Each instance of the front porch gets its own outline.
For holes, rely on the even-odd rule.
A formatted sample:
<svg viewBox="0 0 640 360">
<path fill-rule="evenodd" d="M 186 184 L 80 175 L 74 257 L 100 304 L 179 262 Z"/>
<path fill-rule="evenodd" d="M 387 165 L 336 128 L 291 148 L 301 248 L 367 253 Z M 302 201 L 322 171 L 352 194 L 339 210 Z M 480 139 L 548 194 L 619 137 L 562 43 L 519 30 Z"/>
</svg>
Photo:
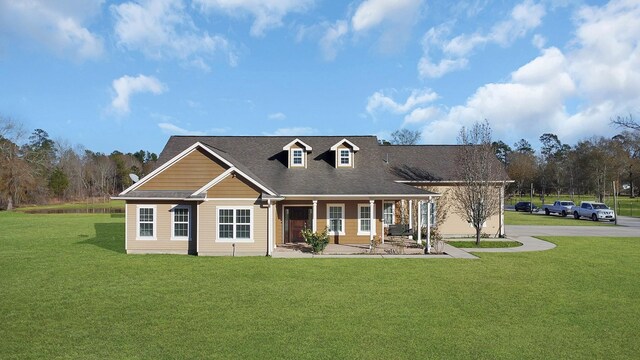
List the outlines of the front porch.
<svg viewBox="0 0 640 360">
<path fill-rule="evenodd" d="M 401 240 L 396 239 L 378 245 L 372 250 L 368 244 L 355 243 L 357 244 L 341 244 L 329 243 L 321 255 L 424 255 L 424 247 L 416 243 L 416 241 L 409 239 L 403 239 Z M 282 244 L 277 247 L 272 256 L 279 257 L 278 255 L 295 254 L 302 255 L 307 254 L 311 257 L 312 253 L 311 246 L 303 242 L 299 243 Z"/>
</svg>

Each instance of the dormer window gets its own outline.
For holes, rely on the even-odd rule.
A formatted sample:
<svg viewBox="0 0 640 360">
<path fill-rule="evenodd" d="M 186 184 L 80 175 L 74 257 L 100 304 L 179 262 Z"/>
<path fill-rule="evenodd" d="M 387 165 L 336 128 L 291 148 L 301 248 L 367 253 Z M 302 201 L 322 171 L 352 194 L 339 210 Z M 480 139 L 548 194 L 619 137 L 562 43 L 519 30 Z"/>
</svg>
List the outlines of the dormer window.
<svg viewBox="0 0 640 360">
<path fill-rule="evenodd" d="M 302 149 L 293 149 L 291 150 L 292 154 L 292 166 L 304 166 L 304 157 Z"/>
<path fill-rule="evenodd" d="M 359 151 L 359 147 L 353 143 L 346 139 L 343 139 L 331 147 L 331 149 L 335 154 L 335 164 L 336 168 L 351 168 L 355 166 L 354 156 L 355 152 Z"/>
<path fill-rule="evenodd" d="M 283 151 L 287 151 L 288 159 L 288 168 L 306 168 L 307 164 L 307 154 L 311 152 L 312 148 L 308 145 L 297 138 L 292 141 L 283 147 Z"/>
<path fill-rule="evenodd" d="M 342 166 L 350 166 L 351 164 L 351 150 L 349 149 L 340 149 L 339 156 L 339 165 Z"/>
</svg>

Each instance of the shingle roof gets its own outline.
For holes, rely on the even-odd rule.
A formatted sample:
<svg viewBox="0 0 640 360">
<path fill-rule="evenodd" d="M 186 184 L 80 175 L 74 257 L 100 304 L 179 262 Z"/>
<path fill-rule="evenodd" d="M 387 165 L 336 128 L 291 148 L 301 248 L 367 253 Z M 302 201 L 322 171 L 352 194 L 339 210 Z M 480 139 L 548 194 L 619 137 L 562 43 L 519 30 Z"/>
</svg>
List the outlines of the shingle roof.
<svg viewBox="0 0 640 360">
<path fill-rule="evenodd" d="M 457 172 L 456 155 L 460 145 L 388 145 L 379 147 L 384 159 L 387 164 L 387 170 L 392 177 L 398 180 L 415 181 L 436 182 L 459 181 L 459 176 Z M 492 181 L 508 181 L 510 180 L 504 168 L 497 158 L 493 158 L 495 162 L 492 167 L 495 171 Z"/>
<path fill-rule="evenodd" d="M 262 182 L 277 193 L 285 195 L 364 195 L 378 194 L 385 195 L 399 194 L 416 195 L 429 193 L 411 186 L 396 183 L 390 179 L 384 168 L 376 136 L 303 136 L 298 138 L 313 148 L 312 152 L 308 154 L 307 168 L 287 168 L 288 153 L 281 148 L 297 137 L 291 136 L 235 136 L 231 137 L 183 136 L 172 136 L 167 143 L 158 160 L 158 165 L 166 162 L 197 141 L 216 150 L 236 166 L 250 169 L 250 176 L 255 176 L 254 180 Z M 338 168 L 334 166 L 335 158 L 331 146 L 345 138 L 356 144 L 361 150 L 355 155 L 355 168 Z"/>
<path fill-rule="evenodd" d="M 240 170 L 275 193 L 283 195 L 414 195 L 423 195 L 431 193 L 409 185 L 397 183 L 396 180 L 427 181 L 455 181 L 455 146 L 427 145 L 407 146 L 379 145 L 376 136 L 211 136 L 172 136 L 161 153 L 158 161 L 159 165 L 169 160 L 196 142 L 201 143 L 236 166 Z M 282 147 L 296 138 L 311 146 L 313 150 L 308 155 L 307 168 L 288 168 L 288 154 Z M 335 168 L 335 153 L 329 148 L 345 138 L 361 148 L 355 155 L 355 168 Z M 508 179 L 505 174 L 500 174 L 500 178 Z"/>
</svg>

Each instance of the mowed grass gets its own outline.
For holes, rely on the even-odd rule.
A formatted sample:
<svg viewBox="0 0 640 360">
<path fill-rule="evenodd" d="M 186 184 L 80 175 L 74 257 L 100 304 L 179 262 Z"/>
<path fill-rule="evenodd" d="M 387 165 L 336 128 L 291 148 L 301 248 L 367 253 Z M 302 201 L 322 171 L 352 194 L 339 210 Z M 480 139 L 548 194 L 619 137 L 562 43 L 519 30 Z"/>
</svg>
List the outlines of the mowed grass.
<svg viewBox="0 0 640 360">
<path fill-rule="evenodd" d="M 562 217 L 558 215 L 552 214 L 547 216 L 542 212 L 535 213 L 508 211 L 504 211 L 505 219 L 505 225 L 536 225 L 559 226 L 615 226 L 613 222 L 605 221 L 599 221 L 595 222 L 589 219 L 583 218 L 577 220 L 573 218 L 573 216 Z"/>
<path fill-rule="evenodd" d="M 640 238 L 548 238 L 559 246 L 547 252 L 479 254 L 479 260 L 445 259 L 320 259 L 224 258 L 165 255 L 124 255 L 124 218 L 105 215 L 33 215 L 0 213 L 0 358 L 80 358 L 84 359 L 191 358 L 319 359 L 480 358 L 556 359 L 561 358 L 637 358 L 640 352 Z"/>
<path fill-rule="evenodd" d="M 43 205 L 31 205 L 17 208 L 16 211 L 22 212 L 27 211 L 63 210 L 90 210 L 99 209 L 124 211 L 125 201 L 121 200 L 111 200 L 103 201 L 99 200 L 90 200 L 82 202 L 73 202 L 55 203 Z"/>
<path fill-rule="evenodd" d="M 522 243 L 515 241 L 494 241 L 482 239 L 478 245 L 476 245 L 475 240 L 466 241 L 468 240 L 460 241 L 447 241 L 447 244 L 459 248 L 501 248 L 518 247 L 522 245 Z"/>
</svg>

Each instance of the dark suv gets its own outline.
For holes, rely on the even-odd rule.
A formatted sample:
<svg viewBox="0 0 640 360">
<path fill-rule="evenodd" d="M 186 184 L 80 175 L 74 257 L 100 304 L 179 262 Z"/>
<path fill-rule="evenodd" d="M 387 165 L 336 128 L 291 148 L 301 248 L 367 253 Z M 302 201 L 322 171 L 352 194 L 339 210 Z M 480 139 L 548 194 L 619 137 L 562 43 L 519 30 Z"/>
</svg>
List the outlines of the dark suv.
<svg viewBox="0 0 640 360">
<path fill-rule="evenodd" d="M 532 205 L 532 203 L 530 202 L 517 202 L 515 206 L 515 211 L 522 211 L 529 212 L 534 211 L 532 212 L 537 212 L 538 210 L 537 205 L 536 207 L 534 203 L 533 205 L 533 209 L 531 209 Z"/>
</svg>

